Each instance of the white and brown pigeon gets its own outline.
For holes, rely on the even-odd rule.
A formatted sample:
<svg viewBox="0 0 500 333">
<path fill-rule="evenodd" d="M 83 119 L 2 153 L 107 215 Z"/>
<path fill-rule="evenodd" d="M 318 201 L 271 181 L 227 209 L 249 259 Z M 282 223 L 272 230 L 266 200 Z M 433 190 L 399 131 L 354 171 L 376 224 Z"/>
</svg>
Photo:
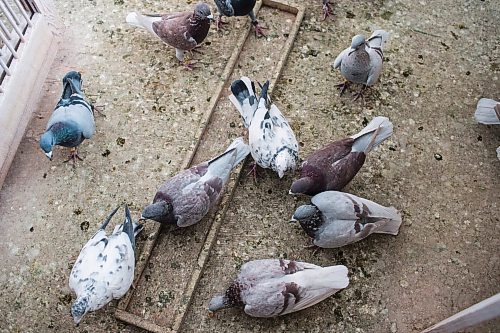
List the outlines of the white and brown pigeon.
<svg viewBox="0 0 500 333">
<path fill-rule="evenodd" d="M 374 233 L 382 233 L 386 234 L 397 235 L 402 222 L 400 213 L 393 207 L 384 207 L 372 201 L 358 197 L 354 195 L 346 193 L 334 191 L 326 191 L 311 197 L 311 204 L 299 206 L 292 217 L 292 221 L 298 221 L 303 229 L 313 240 L 313 244 L 319 247 L 326 248 L 336 248 L 359 241 Z"/>
<path fill-rule="evenodd" d="M 383 65 L 383 49 L 385 44 L 389 37 L 389 33 L 383 30 L 376 30 L 367 41 L 363 35 L 357 35 L 352 38 L 351 46 L 342 51 L 336 58 L 332 66 L 335 69 L 339 69 L 346 80 L 344 83 L 337 85 L 340 89 L 341 96 L 351 82 L 362 84 L 363 86 L 361 90 L 355 94 L 355 100 L 363 96 L 364 90 L 377 82 L 381 74 Z"/>
<path fill-rule="evenodd" d="M 492 99 L 485 98 L 481 98 L 477 103 L 477 107 L 475 113 L 475 118 L 477 122 L 482 124 L 489 125 L 500 125 L 500 103 Z M 500 161 L 500 145 L 496 150 L 497 154 L 497 157 Z"/>
<path fill-rule="evenodd" d="M 108 236 L 105 229 L 113 216 L 120 207 L 116 208 L 106 219 L 97 232 L 83 247 L 72 269 L 69 280 L 69 286 L 75 293 L 77 297 L 71 307 L 71 314 L 77 326 L 80 322 L 83 316 L 90 311 L 95 311 L 101 308 L 113 299 L 118 299 L 124 296 L 132 284 L 134 276 L 135 264 L 135 238 L 143 230 L 143 225 L 134 223 L 132 221 L 129 209 L 125 205 L 125 219 L 124 223 L 115 227 L 113 233 Z"/>
<path fill-rule="evenodd" d="M 210 20 L 213 19 L 209 6 L 205 3 L 198 3 L 195 7 L 194 11 L 189 11 L 166 14 L 141 14 L 134 12 L 129 13 L 126 18 L 126 22 L 131 25 L 144 28 L 167 44 L 175 48 L 176 54 L 176 58 L 189 69 L 193 69 L 193 64 L 188 61 L 185 61 L 184 52 L 193 50 L 200 45 L 207 36 L 210 28 Z"/>
<path fill-rule="evenodd" d="M 342 289 L 346 288 L 349 284 L 348 271 L 346 267 L 342 265 L 323 267 L 308 263 L 281 259 L 263 259 L 248 262 L 241 266 L 239 275 L 227 289 L 224 294 L 213 297 L 209 304 L 209 309 L 212 313 L 225 308 L 236 307 L 244 307 L 244 313 L 254 317 L 274 317 L 302 310 L 318 303 Z"/>
<path fill-rule="evenodd" d="M 262 27 L 258 22 L 255 15 L 253 9 L 256 3 L 256 0 L 214 0 L 218 10 L 219 14 L 217 21 L 217 28 L 219 29 L 224 22 L 221 20 L 222 16 L 232 17 L 233 16 L 244 16 L 249 15 L 251 22 L 255 29 L 255 33 L 257 37 L 266 35 L 262 32 L 267 28 Z"/>
<path fill-rule="evenodd" d="M 372 149 L 380 144 L 391 136 L 393 131 L 393 125 L 388 118 L 379 116 L 374 118 L 362 131 L 350 137 L 336 141 L 316 151 L 307 157 L 301 165 L 300 175 L 299 179 L 293 182 L 290 189 L 290 194 L 301 194 L 314 195 L 324 191 L 333 190 L 340 190 L 351 181 L 363 165 L 367 155 Z"/>
<path fill-rule="evenodd" d="M 165 182 L 158 190 L 153 200 L 153 203 L 144 208 L 141 219 L 150 219 L 161 223 L 170 224 L 175 224 L 179 227 L 186 227 L 194 224 L 200 221 L 210 210 L 216 203 L 223 189 L 229 178 L 231 172 L 250 152 L 248 145 L 244 143 L 243 138 L 236 138 L 224 153 L 213 159 L 187 169 L 180 172 Z"/>
<path fill-rule="evenodd" d="M 231 85 L 231 90 L 232 94 L 229 98 L 239 112 L 241 116 L 244 126 L 248 128 L 249 134 L 249 143 L 252 156 L 256 164 L 264 168 L 269 168 L 276 172 L 281 179 L 287 171 L 295 170 L 298 161 L 298 143 L 291 127 L 288 122 L 274 103 L 269 104 L 269 100 L 267 94 L 269 86 L 269 81 L 266 82 L 262 88 L 261 95 L 258 100 L 255 94 L 255 84 L 247 77 L 243 77 L 239 80 L 235 80 Z"/>
</svg>

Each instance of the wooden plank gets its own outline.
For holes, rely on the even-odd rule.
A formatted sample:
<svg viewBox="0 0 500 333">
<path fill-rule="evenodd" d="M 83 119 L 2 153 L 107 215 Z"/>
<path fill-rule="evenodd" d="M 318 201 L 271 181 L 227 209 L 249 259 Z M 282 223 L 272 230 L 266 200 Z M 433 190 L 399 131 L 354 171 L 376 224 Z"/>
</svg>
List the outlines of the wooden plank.
<svg viewBox="0 0 500 333">
<path fill-rule="evenodd" d="M 457 332 L 495 318 L 500 316 L 500 293 L 495 295 L 472 306 L 430 327 L 420 333 L 450 333 Z"/>
</svg>

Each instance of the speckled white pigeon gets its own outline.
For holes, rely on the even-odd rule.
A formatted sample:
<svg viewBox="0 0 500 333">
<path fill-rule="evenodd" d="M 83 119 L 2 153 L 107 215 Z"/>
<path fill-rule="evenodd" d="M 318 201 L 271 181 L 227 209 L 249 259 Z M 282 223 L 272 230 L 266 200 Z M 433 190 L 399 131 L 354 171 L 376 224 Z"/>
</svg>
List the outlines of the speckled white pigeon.
<svg viewBox="0 0 500 333">
<path fill-rule="evenodd" d="M 109 237 L 104 230 L 113 216 L 119 208 L 118 207 L 109 215 L 96 233 L 83 247 L 72 269 L 69 280 L 69 287 L 75 292 L 77 297 L 71 308 L 71 314 L 74 320 L 75 324 L 79 324 L 82 318 L 87 312 L 98 310 L 108 303 L 113 299 L 118 299 L 125 295 L 133 282 L 135 266 L 135 237 L 143 230 L 143 225 L 132 222 L 129 209 L 125 205 L 125 219 L 124 223 L 116 226 Z"/>
<path fill-rule="evenodd" d="M 264 259 L 247 262 L 243 265 L 237 277 L 223 295 L 219 295 L 212 298 L 209 305 L 209 310 L 213 312 L 226 308 L 238 306 L 243 306 L 246 314 L 255 317 L 271 317 L 283 315 L 304 309 L 320 302 L 338 291 L 347 287 L 349 283 L 347 268 L 342 265 L 323 267 L 308 263 L 281 259 Z"/>
<path fill-rule="evenodd" d="M 250 150 L 247 144 L 245 144 L 242 138 L 236 138 L 225 152 L 210 161 L 206 161 L 190 168 L 180 172 L 160 186 L 153 200 L 153 203 L 144 208 L 141 219 L 150 219 L 160 223 L 171 224 L 175 224 L 179 227 L 185 227 L 190 226 L 200 221 L 210 210 L 216 204 L 225 184 L 229 179 L 231 171 L 249 154 Z"/>
<path fill-rule="evenodd" d="M 235 80 L 231 85 L 231 90 L 232 94 L 229 98 L 241 115 L 244 126 L 248 128 L 249 132 L 249 143 L 252 156 L 257 164 L 263 168 L 270 168 L 276 172 L 281 179 L 287 171 L 294 170 L 298 162 L 298 143 L 292 129 L 287 121 L 275 104 L 268 105 L 268 98 L 267 93 L 269 86 L 269 80 L 265 83 L 262 89 L 260 98 L 257 100 L 255 93 L 255 84 L 247 77 L 243 77 L 239 80 Z"/>
<path fill-rule="evenodd" d="M 319 247 L 326 248 L 336 248 L 359 241 L 374 233 L 382 233 L 386 234 L 397 235 L 402 222 L 400 213 L 393 207 L 384 207 L 372 201 L 358 197 L 354 195 L 346 193 L 334 191 L 327 191 L 316 195 L 311 198 L 311 204 L 299 206 L 292 217 L 292 221 L 298 221 L 306 233 L 313 238 L 313 244 Z"/>
<path fill-rule="evenodd" d="M 347 81 L 344 83 L 337 85 L 340 89 L 342 94 L 351 82 L 363 84 L 362 90 L 355 94 L 355 100 L 363 96 L 363 91 L 377 82 L 381 74 L 383 65 L 383 49 L 384 45 L 389 38 L 389 34 L 383 30 L 376 30 L 366 41 L 364 35 L 357 35 L 352 38 L 351 46 L 342 51 L 336 58 L 332 66 L 336 69 L 340 69 L 341 73 Z"/>
<path fill-rule="evenodd" d="M 485 98 L 481 98 L 478 102 L 477 107 L 475 113 L 475 118 L 478 123 L 489 125 L 500 125 L 500 102 L 490 99 Z M 500 161 L 500 145 L 496 150 L 497 154 L 497 157 Z"/>
</svg>

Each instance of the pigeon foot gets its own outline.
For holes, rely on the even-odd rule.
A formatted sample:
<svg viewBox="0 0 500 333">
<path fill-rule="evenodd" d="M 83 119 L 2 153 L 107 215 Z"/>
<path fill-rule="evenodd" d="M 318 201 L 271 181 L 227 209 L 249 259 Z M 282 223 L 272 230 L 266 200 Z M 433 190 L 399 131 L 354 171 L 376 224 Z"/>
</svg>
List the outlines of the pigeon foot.
<svg viewBox="0 0 500 333">
<path fill-rule="evenodd" d="M 350 82 L 348 81 L 343 82 L 345 83 L 341 83 L 334 86 L 339 89 L 340 93 L 340 96 L 344 95 L 343 94 L 349 86 L 350 84 Z"/>
<path fill-rule="evenodd" d="M 333 11 L 330 2 L 327 2 L 323 4 L 323 21 L 327 19 L 328 17 L 333 15 Z"/>
<path fill-rule="evenodd" d="M 313 249 L 313 251 L 312 255 L 314 256 L 321 248 L 319 246 L 312 244 L 310 245 L 302 247 L 305 249 Z"/>
<path fill-rule="evenodd" d="M 218 31 L 220 31 L 218 30 L 223 31 L 222 27 L 224 27 L 222 26 L 229 23 L 227 22 L 222 21 L 222 16 L 219 16 L 216 21 L 216 30 Z"/>
<path fill-rule="evenodd" d="M 353 101 L 357 101 L 360 97 L 361 99 L 362 97 L 363 103 L 365 99 L 364 96 L 364 91 L 366 90 L 367 86 L 365 85 L 363 85 L 362 89 L 358 92 L 353 94 Z"/>
<path fill-rule="evenodd" d="M 252 26 L 253 24 L 255 29 L 255 34 L 257 38 L 260 37 L 268 37 L 264 34 L 264 30 L 266 30 L 269 28 L 260 25 L 257 21 L 253 21 L 255 22 L 252 22 Z"/>
<path fill-rule="evenodd" d="M 97 113 L 103 117 L 106 117 L 106 114 L 102 112 L 105 108 L 105 105 L 98 105 L 100 106 L 95 105 L 91 105 L 92 112 L 95 116 L 95 111 L 97 111 Z"/>
<path fill-rule="evenodd" d="M 83 161 L 83 159 L 78 155 L 76 147 L 72 147 L 70 151 L 70 155 L 69 155 L 67 160 L 64 161 L 65 164 L 71 160 L 73 161 L 73 167 L 76 167 L 76 163 L 77 159 L 81 161 Z"/>
</svg>

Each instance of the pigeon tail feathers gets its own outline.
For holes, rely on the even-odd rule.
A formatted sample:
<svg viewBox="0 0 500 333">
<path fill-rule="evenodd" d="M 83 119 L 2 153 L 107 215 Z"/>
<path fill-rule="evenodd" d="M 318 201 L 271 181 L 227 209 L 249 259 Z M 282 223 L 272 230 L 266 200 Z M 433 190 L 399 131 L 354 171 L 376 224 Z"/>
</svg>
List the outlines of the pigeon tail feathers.
<svg viewBox="0 0 500 333">
<path fill-rule="evenodd" d="M 368 40 L 370 47 L 374 47 L 383 49 L 385 45 L 389 39 L 390 34 L 387 32 L 383 30 L 375 30 L 372 34 Z"/>
<path fill-rule="evenodd" d="M 236 149 L 236 157 L 234 163 L 232 164 L 232 168 L 236 167 L 250 152 L 250 147 L 244 141 L 242 137 L 237 137 L 226 150 L 226 152 L 227 152 L 233 149 Z"/>
<path fill-rule="evenodd" d="M 375 223 L 378 227 L 372 232 L 376 233 L 389 234 L 394 235 L 398 235 L 400 227 L 402 223 L 401 215 L 396 208 L 392 207 L 386 207 L 386 218 L 380 219 L 380 222 L 384 221 L 385 223 Z M 392 216 L 387 216 L 389 214 Z"/>
<path fill-rule="evenodd" d="M 125 204 L 125 221 L 123 225 L 123 232 L 125 232 L 128 236 L 132 245 L 132 247 L 135 251 L 135 234 L 134 227 L 131 216 L 130 211 L 127 204 L 126 206 Z"/>
<path fill-rule="evenodd" d="M 352 147 L 352 152 L 361 152 L 368 153 L 375 147 L 381 144 L 385 140 L 391 136 L 393 132 L 393 125 L 391 121 L 386 117 L 379 116 L 375 118 L 361 131 L 357 134 L 350 137 L 355 140 Z"/>
<path fill-rule="evenodd" d="M 154 35 L 156 35 L 156 34 L 153 29 L 153 24 L 155 21 L 159 21 L 161 20 L 161 16 L 149 15 L 143 15 L 139 13 L 133 12 L 132 12 L 127 15 L 126 20 L 127 23 L 134 26 L 141 27 L 147 30 Z"/>
<path fill-rule="evenodd" d="M 491 125 L 496 124 L 500 124 L 500 103 L 494 100 L 485 98 L 481 98 L 478 102 L 476 110 L 474 115 L 477 122 L 479 123 Z"/>
<path fill-rule="evenodd" d="M 241 77 L 241 80 L 236 80 L 232 83 L 230 88 L 232 93 L 229 97 L 230 100 L 237 109 L 240 114 L 243 121 L 245 127 L 248 128 L 252 120 L 254 114 L 258 106 L 257 101 L 255 94 L 255 87 L 253 82 L 247 77 Z"/>
</svg>

